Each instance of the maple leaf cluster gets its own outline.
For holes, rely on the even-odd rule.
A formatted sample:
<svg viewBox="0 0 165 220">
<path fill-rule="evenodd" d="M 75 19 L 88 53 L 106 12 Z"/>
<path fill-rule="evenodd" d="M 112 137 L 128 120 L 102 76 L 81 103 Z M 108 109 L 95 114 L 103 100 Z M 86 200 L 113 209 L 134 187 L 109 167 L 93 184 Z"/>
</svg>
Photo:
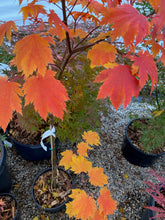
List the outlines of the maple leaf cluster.
<svg viewBox="0 0 165 220">
<path fill-rule="evenodd" d="M 74 217 L 77 219 L 87 220 L 87 219 L 91 220 L 100 219 L 107 219 L 106 215 L 112 215 L 115 210 L 117 206 L 117 202 L 112 199 L 110 192 L 106 186 L 108 183 L 108 176 L 104 175 L 103 168 L 93 167 L 91 162 L 86 158 L 88 158 L 87 151 L 92 149 L 93 144 L 96 146 L 101 145 L 99 137 L 97 133 L 92 131 L 88 131 L 83 133 L 82 137 L 84 140 L 77 145 L 77 154 L 74 154 L 71 150 L 67 150 L 62 153 L 62 158 L 60 161 L 59 165 L 71 170 L 77 174 L 82 174 L 86 173 L 89 177 L 88 181 L 95 187 L 100 187 L 99 195 L 97 196 L 97 200 L 90 195 L 88 195 L 84 189 L 73 189 L 71 195 L 72 201 L 67 204 L 67 208 L 66 212 L 70 217 Z"/>
<path fill-rule="evenodd" d="M 136 9 L 136 2 L 144 2 L 141 0 L 128 1 L 126 3 L 121 0 L 103 0 L 99 2 L 95 0 L 64 0 L 60 1 L 63 14 L 63 19 L 60 18 L 54 9 L 47 11 L 41 3 L 37 0 L 30 1 L 32 2 L 27 1 L 27 5 L 19 9 L 23 16 L 23 22 L 30 20 L 33 25 L 33 32 L 18 40 L 15 44 L 13 52 L 15 56 L 10 64 L 16 66 L 19 74 L 23 75 L 25 83 L 21 86 L 13 81 L 0 77 L 1 84 L 3 84 L 4 91 L 0 95 L 1 104 L 0 115 L 0 126 L 5 130 L 9 121 L 12 117 L 12 112 L 16 110 L 21 113 L 22 104 L 22 99 L 25 98 L 25 106 L 32 102 L 36 111 L 46 120 L 49 113 L 63 120 L 63 115 L 66 110 L 66 102 L 69 98 L 66 90 L 59 79 L 73 56 L 88 49 L 87 57 L 91 60 L 91 68 L 101 67 L 101 71 L 94 81 L 101 84 L 97 99 L 109 97 L 114 107 L 118 109 L 120 105 L 124 104 L 124 108 L 130 103 L 132 96 L 138 97 L 140 91 L 149 79 L 152 84 L 151 89 L 151 93 L 156 86 L 158 79 L 158 75 L 155 61 L 165 63 L 165 26 L 164 22 L 165 18 L 165 0 L 156 1 L 152 0 L 145 0 L 153 7 L 153 12 L 145 16 Z M 19 33 L 13 20 L 0 24 L 0 46 L 5 38 L 10 41 L 12 37 L 12 31 Z M 94 28 L 88 26 L 87 31 L 80 26 L 81 22 L 94 22 Z M 56 52 L 56 43 L 66 42 L 62 53 Z M 48 4 L 57 6 L 58 0 L 51 0 Z M 82 10 L 78 11 L 74 10 L 76 5 L 81 5 Z M 39 15 L 45 15 L 47 20 L 45 23 Z M 71 17 L 73 24 L 70 28 L 68 22 Z M 19 0 L 20 8 L 23 0 Z M 104 34 L 100 28 L 105 28 Z M 7 97 L 8 102 L 4 100 Z M 52 65 L 56 70 L 52 69 Z M 157 59 L 158 55 L 160 59 Z"/>
</svg>

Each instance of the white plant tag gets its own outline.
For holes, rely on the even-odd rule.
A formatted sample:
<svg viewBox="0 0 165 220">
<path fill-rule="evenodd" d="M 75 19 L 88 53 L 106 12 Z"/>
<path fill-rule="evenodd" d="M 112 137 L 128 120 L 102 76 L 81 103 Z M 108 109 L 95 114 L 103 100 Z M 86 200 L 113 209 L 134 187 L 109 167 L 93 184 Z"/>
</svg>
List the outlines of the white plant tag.
<svg viewBox="0 0 165 220">
<path fill-rule="evenodd" d="M 52 129 L 45 131 L 42 136 L 40 144 L 41 144 L 42 148 L 46 151 L 47 151 L 47 147 L 43 144 L 43 140 L 48 137 L 51 136 L 56 137 L 55 132 L 55 128 L 53 125 Z"/>
<path fill-rule="evenodd" d="M 12 147 L 12 143 L 8 141 L 4 140 L 3 143 L 4 141 L 4 145 L 6 145 L 6 146 L 11 148 Z"/>
</svg>

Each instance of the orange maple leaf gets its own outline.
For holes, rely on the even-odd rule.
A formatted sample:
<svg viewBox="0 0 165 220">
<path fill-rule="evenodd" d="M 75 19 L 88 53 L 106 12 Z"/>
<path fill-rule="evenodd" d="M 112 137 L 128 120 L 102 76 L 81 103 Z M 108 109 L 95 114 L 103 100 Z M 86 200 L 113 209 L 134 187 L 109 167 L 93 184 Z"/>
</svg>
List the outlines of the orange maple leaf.
<svg viewBox="0 0 165 220">
<path fill-rule="evenodd" d="M 146 18 L 146 17 L 140 14 L 137 9 L 136 9 L 132 6 L 127 4 L 123 4 L 117 8 L 110 8 L 106 10 L 105 10 L 101 24 L 113 24 L 112 29 L 113 27 L 112 34 L 112 40 L 114 40 L 118 37 L 123 37 L 126 46 L 134 42 L 136 36 L 136 44 L 137 44 L 142 41 L 145 36 L 149 34 L 149 23 Z"/>
<path fill-rule="evenodd" d="M 61 118 L 62 120 L 63 116 L 65 110 L 66 112 L 66 106 L 65 102 L 69 99 L 65 88 L 61 83 L 60 81 L 55 79 L 53 75 L 56 73 L 50 70 L 47 70 L 45 75 L 44 77 L 40 75 L 37 76 L 33 76 L 27 79 L 25 83 L 23 88 L 26 96 L 25 101 L 25 105 L 29 105 L 28 104 L 33 102 L 35 110 L 39 113 L 44 120 L 46 120 L 48 113 L 50 113 L 57 117 Z"/>
<path fill-rule="evenodd" d="M 126 65 L 118 65 L 112 69 L 102 70 L 95 80 L 95 82 L 103 82 L 102 86 L 101 86 L 98 94 L 97 99 L 101 98 L 105 98 L 109 96 L 113 106 L 117 109 L 118 109 L 121 104 L 124 103 L 124 107 L 126 107 L 129 103 L 131 101 L 131 97 L 133 96 L 138 97 L 139 91 L 139 83 L 138 81 L 131 73 L 130 67 Z"/>
<path fill-rule="evenodd" d="M 105 188 L 101 188 L 100 191 L 100 195 L 98 199 L 97 198 L 97 203 L 99 207 L 99 211 L 104 213 L 104 215 L 112 215 L 115 210 L 116 210 L 117 206 L 117 202 L 114 200 L 113 199 L 111 196 L 110 192 L 107 188 L 106 186 Z"/>
<path fill-rule="evenodd" d="M 75 20 L 78 20 L 76 19 L 81 18 L 85 23 L 87 19 L 91 20 L 96 24 L 100 23 L 99 22 L 99 19 L 95 16 L 91 14 L 90 14 L 87 12 L 81 12 L 75 11 L 71 13 Z"/>
<path fill-rule="evenodd" d="M 107 176 L 102 172 L 104 171 L 103 168 L 100 168 L 96 167 L 91 169 L 88 171 L 89 178 L 90 176 L 89 180 L 91 184 L 95 186 L 99 186 L 101 187 L 105 185 L 106 184 L 108 184 L 108 176 Z"/>
<path fill-rule="evenodd" d="M 94 68 L 92 67 L 103 65 L 109 62 L 115 62 L 116 56 L 115 54 L 117 54 L 116 48 L 112 45 L 108 44 L 110 43 L 105 42 L 101 42 L 101 43 L 94 45 L 91 50 L 88 51 L 87 58 L 89 58 L 91 61 L 91 67 Z"/>
<path fill-rule="evenodd" d="M 149 40 L 145 42 L 147 45 L 151 45 L 151 52 L 154 57 L 156 57 L 162 49 L 162 46 L 153 39 L 152 39 L 150 40 Z"/>
<path fill-rule="evenodd" d="M 69 29 L 61 20 L 56 13 L 52 10 L 50 10 L 50 14 L 48 14 L 48 22 L 50 27 L 53 23 L 55 26 L 55 27 L 54 31 L 56 35 L 61 39 L 59 40 L 63 40 L 60 38 L 63 37 L 63 30 L 65 30 L 65 32 L 68 32 L 71 38 L 72 36 L 72 35 Z"/>
<path fill-rule="evenodd" d="M 21 11 L 23 15 L 23 24 L 27 18 L 30 17 L 36 17 L 34 18 L 38 17 L 39 13 L 43 14 L 47 14 L 45 10 L 43 5 L 35 5 L 35 2 L 34 1 L 30 3 L 26 6 L 22 7 L 20 11 L 19 10 L 19 14 Z"/>
<path fill-rule="evenodd" d="M 72 160 L 73 154 L 74 153 L 70 150 L 67 150 L 61 153 L 62 157 L 63 156 L 61 160 L 60 161 L 59 166 L 64 166 L 66 170 L 70 168 Z"/>
<path fill-rule="evenodd" d="M 96 208 L 95 201 L 92 197 L 88 196 L 84 190 L 79 190 L 79 188 L 77 194 L 76 192 L 76 197 L 74 197 L 74 200 L 66 205 L 67 207 L 66 212 L 69 216 L 70 218 L 72 217 L 76 217 L 76 219 L 80 219 L 85 220 L 89 219 L 91 216 L 92 220 L 94 215 L 96 211 Z"/>
<path fill-rule="evenodd" d="M 38 70 L 39 74 L 43 75 L 44 76 L 45 75 L 46 67 L 48 64 L 53 62 L 53 58 L 52 55 L 51 50 L 48 43 L 45 39 L 41 37 L 37 34 L 33 34 L 25 37 L 21 40 L 16 43 L 15 47 L 13 52 L 16 53 L 16 57 L 11 61 L 11 66 L 13 63 L 17 66 L 18 70 L 18 71 L 22 71 L 25 75 L 25 77 L 29 77 L 29 76 L 34 73 L 32 72 Z"/>
<path fill-rule="evenodd" d="M 80 142 L 77 146 L 77 150 L 78 148 L 77 153 L 81 156 L 86 156 L 87 158 L 88 154 L 87 156 L 87 151 L 88 149 L 92 149 L 88 144 L 84 142 Z"/>
<path fill-rule="evenodd" d="M 136 56 L 131 59 L 134 60 L 133 66 L 138 66 L 138 73 L 140 85 L 140 88 L 144 88 L 143 87 L 148 79 L 148 75 L 149 75 L 152 83 L 151 94 L 153 90 L 155 85 L 156 85 L 158 79 L 157 78 L 157 69 L 154 60 L 153 56 L 151 55 L 146 51 L 145 52 L 141 51 L 138 53 L 138 57 Z"/>
<path fill-rule="evenodd" d="M 164 28 L 165 15 L 164 10 L 165 12 L 165 2 L 164 0 L 160 0 L 160 4 L 159 7 L 160 7 L 157 14 L 155 15 L 151 21 L 151 23 L 153 26 L 153 27 L 156 31 L 156 32 L 160 31 L 161 33 L 162 28 Z"/>
<path fill-rule="evenodd" d="M 79 37 L 80 39 L 86 37 L 88 33 L 85 31 L 81 29 L 77 29 L 73 30 L 75 29 L 70 29 L 70 31 L 73 37 L 75 38 Z"/>
<path fill-rule="evenodd" d="M 90 145 L 97 145 L 95 146 L 101 145 L 100 141 L 100 137 L 99 137 L 98 133 L 91 131 L 87 131 L 89 132 L 84 132 L 84 135 L 83 133 L 82 138 Z"/>
<path fill-rule="evenodd" d="M 11 28 L 15 31 L 17 31 L 17 29 L 16 25 L 14 21 L 10 21 L 6 22 L 0 25 L 0 46 L 2 43 L 5 35 L 6 33 L 6 37 L 10 42 L 11 40 Z"/>
<path fill-rule="evenodd" d="M 97 210 L 92 218 L 90 217 L 89 216 L 89 220 L 107 220 L 108 219 L 105 214 L 104 216 L 104 213 L 99 211 L 100 210 Z"/>
<path fill-rule="evenodd" d="M 111 36 L 111 31 L 109 31 L 105 33 L 103 32 L 102 32 L 96 37 L 91 39 L 89 42 L 93 43 L 97 41 L 105 39 Z"/>
<path fill-rule="evenodd" d="M 82 156 L 78 155 L 80 156 L 73 155 L 71 165 L 71 170 L 74 171 L 74 172 L 79 174 L 83 172 L 86 172 L 92 167 L 92 163 Z"/>
<path fill-rule="evenodd" d="M 19 87 L 19 84 L 15 82 L 9 82 L 7 77 L 0 77 L 0 125 L 5 132 L 5 130 L 12 116 L 13 111 L 16 111 L 22 114 L 22 110 L 21 101 L 19 97 L 20 96 L 22 95 L 22 91 Z"/>
</svg>

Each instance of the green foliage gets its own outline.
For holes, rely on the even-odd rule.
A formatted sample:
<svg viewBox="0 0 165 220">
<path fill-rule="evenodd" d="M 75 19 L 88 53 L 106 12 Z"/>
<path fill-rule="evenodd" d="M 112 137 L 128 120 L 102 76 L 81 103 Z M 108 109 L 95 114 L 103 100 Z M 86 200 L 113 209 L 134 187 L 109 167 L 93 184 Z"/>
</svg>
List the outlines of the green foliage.
<svg viewBox="0 0 165 220">
<path fill-rule="evenodd" d="M 140 140 L 143 146 L 143 150 L 148 153 L 151 153 L 154 149 L 154 151 L 158 151 L 159 153 L 164 150 L 165 144 L 165 110 L 163 113 L 156 117 L 153 117 L 147 120 L 147 122 L 145 125 L 144 123 L 135 121 L 132 125 L 138 129 L 140 129 L 142 134 Z"/>
<path fill-rule="evenodd" d="M 40 130 L 41 134 L 42 133 L 45 131 L 46 127 L 44 127 L 42 126 L 44 125 L 46 126 L 47 124 L 41 117 L 34 109 L 34 108 L 33 104 L 28 104 L 30 105 L 25 106 L 22 111 L 23 115 L 17 114 L 17 124 L 22 128 L 26 129 L 26 130 L 31 132 L 32 133 L 38 132 Z M 41 129 L 42 129 L 42 128 L 43 127 L 43 132 Z"/>
<path fill-rule="evenodd" d="M 141 2 L 135 2 L 135 6 L 136 8 L 139 12 L 139 13 L 144 15 L 145 16 L 149 16 L 149 15 L 154 13 L 154 9 L 153 8 L 150 4 L 150 3 L 144 0 Z"/>
<path fill-rule="evenodd" d="M 99 109 L 104 108 L 100 100 L 96 100 L 98 90 L 97 85 L 93 83 L 94 80 L 98 72 L 98 68 L 94 70 L 90 68 L 90 64 L 85 56 L 79 56 L 70 63 L 70 71 L 64 72 L 62 80 L 63 83 L 66 87 L 71 101 L 67 105 L 67 113 L 65 113 L 63 121 L 56 118 L 55 120 L 56 128 L 56 134 L 58 138 L 62 141 L 69 139 L 73 143 L 79 141 L 81 137 L 82 132 L 85 130 L 97 129 L 101 126 L 100 125 Z"/>
<path fill-rule="evenodd" d="M 9 63 L 13 57 L 13 55 L 6 51 L 4 47 L 0 47 L 0 63 L 9 64 Z"/>
</svg>

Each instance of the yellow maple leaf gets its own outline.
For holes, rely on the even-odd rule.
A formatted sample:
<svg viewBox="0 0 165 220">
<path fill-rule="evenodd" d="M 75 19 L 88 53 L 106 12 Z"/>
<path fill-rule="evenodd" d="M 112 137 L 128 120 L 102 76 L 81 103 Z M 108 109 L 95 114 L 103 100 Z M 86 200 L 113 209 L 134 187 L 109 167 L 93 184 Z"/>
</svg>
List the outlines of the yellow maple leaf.
<svg viewBox="0 0 165 220">
<path fill-rule="evenodd" d="M 98 133 L 91 131 L 87 131 L 89 132 L 84 132 L 84 135 L 83 133 L 82 138 L 90 145 L 97 145 L 95 146 L 101 145 L 100 141 L 100 137 L 99 137 Z"/>
<path fill-rule="evenodd" d="M 112 45 L 106 42 L 101 42 L 101 43 L 94 45 L 91 50 L 88 51 L 87 58 L 89 58 L 91 61 L 91 65 L 92 69 L 93 67 L 103 65 L 110 62 L 115 62 L 116 56 L 115 54 L 117 54 L 116 48 Z"/>
<path fill-rule="evenodd" d="M 161 115 L 165 110 L 165 109 L 163 109 L 159 111 L 154 111 L 153 113 L 154 117 L 157 117 Z"/>
<path fill-rule="evenodd" d="M 108 176 L 103 173 L 104 169 L 103 171 L 103 168 L 100 168 L 96 167 L 91 169 L 88 171 L 89 178 L 90 176 L 89 181 L 90 183 L 95 186 L 99 186 L 101 187 L 105 185 L 106 184 L 108 184 Z"/>
<path fill-rule="evenodd" d="M 44 14 L 46 14 L 46 12 L 43 5 L 34 5 L 36 4 L 32 2 L 30 3 L 26 6 L 22 7 L 20 11 L 19 10 L 19 14 L 21 11 L 23 15 L 23 22 L 25 22 L 25 20 L 29 17 L 38 17 L 38 15 L 39 13 Z"/>
<path fill-rule="evenodd" d="M 109 62 L 105 64 L 102 65 L 106 68 L 113 68 L 119 65 L 116 63 Z"/>
<path fill-rule="evenodd" d="M 93 43 L 100 40 L 105 39 L 111 36 L 111 31 L 109 31 L 105 33 L 103 32 L 102 32 L 96 37 L 91 39 L 89 42 Z"/>
<path fill-rule="evenodd" d="M 29 76 L 34 73 L 32 72 L 38 70 L 39 73 L 44 76 L 46 71 L 46 67 L 48 64 L 53 62 L 53 58 L 52 55 L 51 50 L 48 43 L 45 39 L 41 37 L 37 34 L 33 34 L 25 37 L 21 40 L 16 43 L 15 47 L 13 52 L 16 53 L 16 57 L 11 62 L 11 66 L 13 63 L 17 66 L 18 70 L 19 71 L 23 71 L 23 72 L 25 75 L 25 77 L 29 77 Z"/>
<path fill-rule="evenodd" d="M 73 155 L 73 152 L 71 150 L 67 150 L 61 153 L 62 157 L 63 156 L 61 160 L 60 161 L 59 166 L 64 166 L 66 170 L 70 168 Z"/>
<path fill-rule="evenodd" d="M 17 31 L 17 28 L 14 21 L 10 21 L 6 22 L 0 25 L 0 45 L 2 44 L 4 37 L 6 34 L 6 38 L 10 41 L 11 41 L 11 29 L 14 29 L 12 30 Z"/>
<path fill-rule="evenodd" d="M 80 39 L 85 37 L 85 35 L 86 37 L 88 33 L 85 31 L 81 29 L 77 29 L 73 30 L 75 29 L 70 29 L 70 31 L 72 35 L 74 38 L 79 37 Z"/>
<path fill-rule="evenodd" d="M 106 186 L 104 189 L 103 187 L 100 191 L 100 196 L 97 200 L 97 203 L 99 207 L 99 210 L 105 214 L 103 215 L 112 215 L 115 210 L 116 210 L 117 206 L 117 202 L 114 200 L 113 199 L 111 196 L 110 192 L 107 188 Z"/>
<path fill-rule="evenodd" d="M 93 149 L 87 144 L 88 143 L 82 142 L 78 144 L 77 147 L 78 150 L 77 151 L 78 154 L 82 156 L 88 156 L 87 153 L 88 148 L 89 149 Z"/>
<path fill-rule="evenodd" d="M 66 212 L 69 216 L 70 218 L 72 217 L 76 217 L 76 219 L 80 219 L 85 220 L 89 219 L 91 217 L 92 219 L 96 211 L 96 208 L 95 201 L 92 197 L 88 196 L 84 190 L 79 191 L 73 201 L 69 203 L 65 206 L 67 206 Z"/>
<path fill-rule="evenodd" d="M 79 156 L 73 155 L 71 165 L 71 170 L 74 171 L 74 172 L 79 174 L 83 172 L 87 172 L 90 168 L 91 170 L 92 164 L 92 163 L 82 156 Z"/>
</svg>

